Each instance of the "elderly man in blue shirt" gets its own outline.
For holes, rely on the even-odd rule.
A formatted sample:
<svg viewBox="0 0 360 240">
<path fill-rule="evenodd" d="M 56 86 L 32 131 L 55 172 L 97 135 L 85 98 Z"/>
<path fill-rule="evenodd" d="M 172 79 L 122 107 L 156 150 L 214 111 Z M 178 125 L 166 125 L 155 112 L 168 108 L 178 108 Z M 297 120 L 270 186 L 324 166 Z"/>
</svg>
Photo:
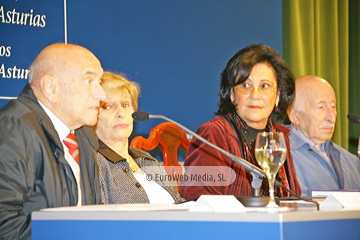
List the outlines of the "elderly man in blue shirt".
<svg viewBox="0 0 360 240">
<path fill-rule="evenodd" d="M 291 145 L 291 153 L 294 160 L 296 172 L 303 196 L 311 196 L 311 190 L 360 189 L 360 162 L 357 157 L 338 145 L 332 142 L 331 138 L 333 134 L 337 115 L 335 93 L 332 87 L 327 81 L 316 76 L 304 76 L 296 79 L 296 93 L 294 101 L 288 110 L 288 115 L 291 122 L 291 131 L 289 136 Z"/>
</svg>

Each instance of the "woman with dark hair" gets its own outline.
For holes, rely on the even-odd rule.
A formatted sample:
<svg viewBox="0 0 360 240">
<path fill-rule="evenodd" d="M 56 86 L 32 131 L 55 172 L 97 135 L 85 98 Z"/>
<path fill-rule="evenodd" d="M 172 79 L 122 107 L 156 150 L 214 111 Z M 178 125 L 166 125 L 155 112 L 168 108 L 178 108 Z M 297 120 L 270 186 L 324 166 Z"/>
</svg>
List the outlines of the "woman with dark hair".
<svg viewBox="0 0 360 240">
<path fill-rule="evenodd" d="M 221 75 L 220 100 L 217 115 L 214 119 L 203 124 L 196 130 L 198 134 L 214 144 L 235 155 L 245 159 L 252 164 L 260 168 L 255 158 L 254 149 L 257 133 L 265 131 L 275 131 L 284 133 L 288 149 L 290 149 L 288 134 L 288 128 L 276 122 L 286 116 L 286 111 L 293 98 L 295 87 L 293 75 L 277 52 L 265 44 L 255 44 L 243 48 L 230 59 Z M 225 166 L 235 170 L 236 176 L 234 181 L 230 181 L 226 184 L 214 184 L 207 182 L 193 184 L 189 182 L 179 190 L 185 199 L 193 199 L 203 195 L 221 195 L 252 196 L 251 182 L 252 176 L 242 167 L 226 156 L 210 147 L 197 139 L 193 139 L 192 143 L 187 152 L 184 164 L 186 166 L 219 166 L 219 176 L 227 174 Z M 299 184 L 297 180 L 292 157 L 289 150 L 285 163 L 280 169 L 277 178 L 283 185 L 298 194 L 301 193 Z M 275 188 L 275 195 L 281 197 L 288 197 L 289 193 L 280 188 Z M 268 195 L 267 181 L 263 181 L 261 188 L 261 195 Z"/>
</svg>

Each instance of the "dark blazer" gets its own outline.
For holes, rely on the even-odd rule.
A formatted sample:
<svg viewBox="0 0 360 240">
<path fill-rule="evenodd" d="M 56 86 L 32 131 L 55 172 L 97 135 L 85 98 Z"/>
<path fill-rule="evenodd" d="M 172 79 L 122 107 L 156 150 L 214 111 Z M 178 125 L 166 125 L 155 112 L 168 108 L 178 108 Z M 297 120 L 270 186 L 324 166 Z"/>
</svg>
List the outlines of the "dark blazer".
<svg viewBox="0 0 360 240">
<path fill-rule="evenodd" d="M 46 208 L 73 206 L 77 205 L 78 194 L 76 181 L 70 166 L 64 156 L 64 149 L 56 131 L 50 119 L 39 104 L 28 83 L 21 93 L 18 99 L 12 100 L 0 110 L 0 239 L 22 239 L 31 238 L 31 212 Z M 82 200 L 83 205 L 100 203 L 100 188 L 98 182 L 98 169 L 95 161 L 98 144 L 96 135 L 91 127 L 83 127 L 75 131 L 79 147 L 80 153 L 81 186 L 83 191 Z"/>
</svg>

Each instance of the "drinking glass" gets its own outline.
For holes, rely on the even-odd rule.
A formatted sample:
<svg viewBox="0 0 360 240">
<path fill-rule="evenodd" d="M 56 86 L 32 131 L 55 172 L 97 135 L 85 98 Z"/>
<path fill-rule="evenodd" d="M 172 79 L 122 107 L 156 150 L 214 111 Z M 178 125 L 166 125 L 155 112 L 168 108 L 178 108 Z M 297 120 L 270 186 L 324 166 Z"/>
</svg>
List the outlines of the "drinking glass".
<svg viewBox="0 0 360 240">
<path fill-rule="evenodd" d="M 283 164 L 286 158 L 286 152 L 287 152 L 285 139 L 282 132 L 263 132 L 257 134 L 257 137 L 255 147 L 255 156 L 257 161 L 262 168 L 266 175 L 268 180 L 269 186 L 269 195 L 270 199 L 268 204 L 264 207 L 275 209 L 280 207 L 275 203 L 274 186 L 276 175 Z"/>
</svg>

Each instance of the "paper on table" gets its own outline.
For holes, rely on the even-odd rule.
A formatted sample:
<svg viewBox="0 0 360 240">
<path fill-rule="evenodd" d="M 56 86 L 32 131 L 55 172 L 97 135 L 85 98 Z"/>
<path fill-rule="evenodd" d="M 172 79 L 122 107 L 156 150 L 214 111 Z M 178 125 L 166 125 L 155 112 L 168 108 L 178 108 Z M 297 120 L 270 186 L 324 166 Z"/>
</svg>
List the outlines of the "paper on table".
<svg viewBox="0 0 360 240">
<path fill-rule="evenodd" d="M 312 197 L 326 197 L 333 193 L 350 193 L 354 192 L 356 193 L 360 193 L 360 190 L 347 190 L 341 189 L 343 190 L 314 190 L 310 191 L 312 192 Z"/>
<path fill-rule="evenodd" d="M 50 208 L 42 209 L 39 211 L 187 211 L 196 203 L 193 201 L 183 203 L 179 204 L 116 204 L 98 205 L 94 205 L 76 206 L 68 207 Z"/>
<path fill-rule="evenodd" d="M 342 190 L 328 190 L 320 191 L 316 190 L 318 191 L 312 191 L 312 197 L 327 197 L 327 199 L 330 195 L 334 197 L 337 201 L 341 203 L 342 206 L 346 209 L 360 209 L 360 191 Z M 333 202 L 333 201 L 334 200 L 330 201 Z"/>
<path fill-rule="evenodd" d="M 319 205 L 320 210 L 340 210 L 344 207 L 343 206 L 334 196 L 330 194 L 325 200 L 321 202 L 320 207 Z"/>
<path fill-rule="evenodd" d="M 191 207 L 189 211 L 192 212 L 246 212 L 246 208 L 232 195 L 201 195 L 195 204 Z"/>
</svg>

